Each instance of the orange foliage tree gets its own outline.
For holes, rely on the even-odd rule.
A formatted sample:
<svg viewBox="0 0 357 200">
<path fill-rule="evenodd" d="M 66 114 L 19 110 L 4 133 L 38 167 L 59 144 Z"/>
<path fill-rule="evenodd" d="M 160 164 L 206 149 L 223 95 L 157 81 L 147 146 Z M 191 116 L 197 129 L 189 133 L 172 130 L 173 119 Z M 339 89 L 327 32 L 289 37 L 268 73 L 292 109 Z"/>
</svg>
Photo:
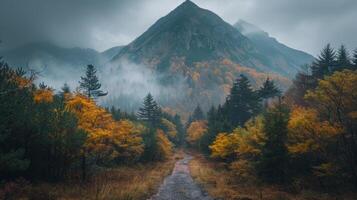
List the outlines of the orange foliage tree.
<svg viewBox="0 0 357 200">
<path fill-rule="evenodd" d="M 157 144 L 157 149 L 156 156 L 158 160 L 163 160 L 168 158 L 172 155 L 173 149 L 173 145 L 162 130 L 158 128 L 156 137 L 157 141 L 156 146 Z"/>
<path fill-rule="evenodd" d="M 201 139 L 203 135 L 207 132 L 207 122 L 203 120 L 198 120 L 200 121 L 195 121 L 191 123 L 187 130 L 187 136 L 186 140 L 188 141 L 190 145 L 198 147 L 198 149 L 201 149 Z"/>
<path fill-rule="evenodd" d="M 162 117 L 161 122 L 164 127 L 163 127 L 165 130 L 166 134 L 170 140 L 171 141 L 177 141 L 178 139 L 177 130 L 175 124 L 174 124 L 168 120 L 164 118 L 163 119 Z"/>
<path fill-rule="evenodd" d="M 96 105 L 94 101 L 78 93 L 67 101 L 67 108 L 77 115 L 79 127 L 87 132 L 88 136 L 85 145 L 85 151 L 92 153 L 100 160 L 131 160 L 131 159 L 135 160 L 143 153 L 143 147 L 142 138 L 140 132 L 141 132 L 134 124 L 127 120 L 115 122 L 110 114 L 104 109 Z"/>
</svg>

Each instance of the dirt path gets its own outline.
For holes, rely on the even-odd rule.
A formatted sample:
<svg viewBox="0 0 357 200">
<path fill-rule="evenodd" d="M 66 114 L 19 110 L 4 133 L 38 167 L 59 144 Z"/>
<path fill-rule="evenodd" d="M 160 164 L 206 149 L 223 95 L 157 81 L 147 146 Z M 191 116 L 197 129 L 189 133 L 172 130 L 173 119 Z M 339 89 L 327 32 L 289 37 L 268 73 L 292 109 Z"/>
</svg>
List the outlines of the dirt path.
<svg viewBox="0 0 357 200">
<path fill-rule="evenodd" d="M 204 192 L 201 189 L 193 180 L 190 174 L 188 163 L 193 157 L 185 154 L 183 159 L 176 162 L 174 169 L 171 175 L 166 178 L 165 179 L 162 185 L 161 185 L 157 194 L 150 198 L 150 200 L 214 200 L 210 197 Z"/>
</svg>

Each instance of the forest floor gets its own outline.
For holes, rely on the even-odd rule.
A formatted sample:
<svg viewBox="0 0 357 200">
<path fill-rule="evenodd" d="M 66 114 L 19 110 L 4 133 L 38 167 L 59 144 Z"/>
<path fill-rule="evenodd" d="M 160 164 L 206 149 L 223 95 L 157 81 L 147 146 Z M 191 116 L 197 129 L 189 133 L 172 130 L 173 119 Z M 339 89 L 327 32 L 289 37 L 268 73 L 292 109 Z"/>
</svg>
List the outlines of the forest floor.
<svg viewBox="0 0 357 200">
<path fill-rule="evenodd" d="M 194 181 L 191 176 L 189 168 L 189 163 L 192 158 L 192 156 L 185 154 L 183 159 L 176 162 L 174 169 L 171 175 L 165 178 L 164 182 L 160 187 L 158 193 L 149 200 L 213 200 L 213 198 L 209 197 L 208 194 L 203 191 Z"/>
<path fill-rule="evenodd" d="M 84 183 L 80 183 L 79 181 L 69 181 L 57 183 L 51 183 L 43 182 L 31 184 L 24 180 L 20 180 L 5 184 L 5 189 L 0 190 L 0 199 L 52 200 L 80 200 L 84 199 L 89 200 L 133 200 L 148 199 L 157 192 L 164 179 L 171 173 L 177 161 L 183 158 L 183 151 L 179 151 L 166 161 L 142 164 L 138 164 L 133 166 L 121 166 L 103 171 L 93 176 Z M 6 194 L 8 198 L 3 198 Z"/>
<path fill-rule="evenodd" d="M 193 179 L 204 188 L 212 198 L 216 199 L 239 200 L 357 200 L 357 193 L 340 192 L 339 194 L 330 194 L 317 191 L 305 190 L 295 191 L 289 186 L 285 187 L 273 185 L 267 185 L 255 182 L 252 180 L 239 180 L 236 175 L 221 163 L 212 161 L 206 158 L 201 153 L 190 153 L 193 157 L 189 165 L 189 169 L 191 172 Z"/>
</svg>

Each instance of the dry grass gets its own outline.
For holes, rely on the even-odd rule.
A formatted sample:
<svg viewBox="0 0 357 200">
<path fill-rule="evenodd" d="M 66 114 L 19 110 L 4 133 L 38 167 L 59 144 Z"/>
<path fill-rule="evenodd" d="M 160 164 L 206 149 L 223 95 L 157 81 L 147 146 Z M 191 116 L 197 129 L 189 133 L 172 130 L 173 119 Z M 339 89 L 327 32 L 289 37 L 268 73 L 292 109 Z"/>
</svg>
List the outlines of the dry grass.
<svg viewBox="0 0 357 200">
<path fill-rule="evenodd" d="M 73 183 L 67 183 L 55 184 L 43 183 L 35 185 L 28 185 L 21 198 L 22 199 L 34 199 L 38 200 L 45 199 L 64 199 L 62 200 L 93 199 L 98 200 L 102 199 L 109 200 L 133 200 L 146 199 L 155 193 L 165 177 L 170 174 L 176 161 L 182 157 L 182 152 L 178 152 L 166 161 L 154 163 L 138 165 L 131 167 L 120 167 L 107 170 L 90 179 L 87 184 Z M 15 199 L 20 198 L 15 195 Z"/>
<path fill-rule="evenodd" d="M 218 163 L 207 160 L 201 155 L 195 154 L 194 159 L 190 163 L 190 167 L 191 173 L 195 181 L 196 181 L 213 197 L 217 199 L 238 200 L 313 200 L 351 200 L 356 199 L 357 196 L 353 194 L 340 196 L 332 196 L 327 194 L 323 194 L 310 191 L 303 191 L 298 194 L 292 194 L 284 191 L 284 189 L 274 186 L 261 185 L 253 181 L 248 182 L 248 181 L 239 180 L 233 173 Z"/>
</svg>

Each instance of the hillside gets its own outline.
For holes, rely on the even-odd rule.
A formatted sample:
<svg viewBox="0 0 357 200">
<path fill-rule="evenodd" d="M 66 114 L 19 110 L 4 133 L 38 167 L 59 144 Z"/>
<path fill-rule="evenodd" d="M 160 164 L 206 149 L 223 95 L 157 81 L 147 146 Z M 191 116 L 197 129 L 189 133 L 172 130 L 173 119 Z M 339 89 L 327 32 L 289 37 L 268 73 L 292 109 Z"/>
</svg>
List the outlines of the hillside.
<svg viewBox="0 0 357 200">
<path fill-rule="evenodd" d="M 302 51 L 297 50 L 289 47 L 281 43 L 275 38 L 271 37 L 268 33 L 262 30 L 258 27 L 243 20 L 239 20 L 239 21 L 233 25 L 245 36 L 251 41 L 253 42 L 258 51 L 265 55 L 268 59 L 268 62 L 272 65 L 277 67 L 277 70 L 281 71 L 284 74 L 286 74 L 290 77 L 292 77 L 299 71 L 301 66 L 305 64 L 313 62 L 314 57 Z M 287 68 L 290 71 L 286 71 Z"/>
</svg>

